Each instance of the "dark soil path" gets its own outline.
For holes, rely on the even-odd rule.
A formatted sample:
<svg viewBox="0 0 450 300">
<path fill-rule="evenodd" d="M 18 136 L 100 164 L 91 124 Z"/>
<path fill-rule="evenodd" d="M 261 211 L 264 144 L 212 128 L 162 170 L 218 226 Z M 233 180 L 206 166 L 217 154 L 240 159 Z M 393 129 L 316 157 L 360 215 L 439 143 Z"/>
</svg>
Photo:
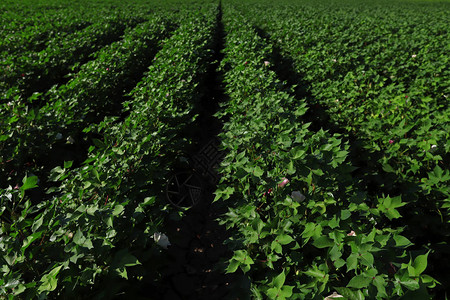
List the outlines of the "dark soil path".
<svg viewBox="0 0 450 300">
<path fill-rule="evenodd" d="M 222 87 L 222 74 L 217 70 L 223 57 L 221 52 L 224 46 L 224 33 L 223 29 L 221 7 L 219 7 L 219 13 L 217 23 L 215 43 L 213 50 L 213 61 L 205 77 L 205 91 L 197 109 L 198 117 L 195 124 L 189 133 L 195 143 L 189 154 L 191 163 L 203 181 L 203 190 L 201 199 L 195 206 L 186 211 L 183 217 L 177 221 L 169 221 L 166 233 L 171 243 L 167 250 L 170 262 L 166 269 L 162 270 L 163 279 L 159 288 L 162 292 L 162 299 L 172 300 L 181 299 L 247 299 L 249 288 L 240 274 L 225 274 L 226 262 L 232 255 L 224 243 L 228 236 L 226 228 L 218 223 L 217 218 L 228 210 L 221 203 L 213 202 L 214 194 L 219 177 L 216 169 L 224 154 L 219 149 L 220 141 L 217 137 L 223 127 L 220 121 L 213 116 L 219 110 L 219 103 L 227 100 Z"/>
</svg>

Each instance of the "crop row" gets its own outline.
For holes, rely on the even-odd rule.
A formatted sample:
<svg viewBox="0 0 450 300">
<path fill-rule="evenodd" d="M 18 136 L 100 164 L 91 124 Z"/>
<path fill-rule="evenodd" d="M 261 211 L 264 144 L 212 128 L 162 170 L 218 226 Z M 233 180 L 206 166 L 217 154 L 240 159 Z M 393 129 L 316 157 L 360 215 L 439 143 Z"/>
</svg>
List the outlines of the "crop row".
<svg viewBox="0 0 450 300">
<path fill-rule="evenodd" d="M 222 218 L 222 222 L 235 233 L 228 243 L 235 255 L 230 259 L 227 272 L 236 272 L 240 269 L 250 279 L 254 299 L 291 299 L 318 299 L 337 291 L 349 298 L 410 296 L 417 290 L 426 293 L 425 286 L 434 286 L 435 282 L 430 276 L 422 274 L 427 264 L 427 256 L 423 250 L 405 255 L 405 249 L 413 244 L 402 234 L 402 227 L 389 225 L 391 220 L 401 218 L 398 208 L 405 205 L 400 197 L 373 197 L 353 182 L 351 173 L 354 169 L 349 162 L 349 144 L 343 141 L 341 135 L 321 130 L 311 131 L 304 119 L 308 103 L 290 96 L 291 90 L 280 81 L 271 69 L 274 62 L 272 45 L 261 38 L 245 18 L 230 5 L 224 5 L 224 22 L 226 34 L 225 57 L 222 65 L 225 75 L 226 91 L 231 99 L 219 115 L 226 121 L 221 138 L 228 153 L 221 167 L 222 179 L 215 198 L 230 204 L 229 212 Z"/>
<path fill-rule="evenodd" d="M 94 141 L 87 159 L 81 167 L 73 168 L 71 161 L 53 170 L 51 178 L 60 184 L 48 191 L 49 195 L 38 204 L 33 204 L 24 197 L 28 190 L 37 184 L 37 177 L 25 177 L 24 184 L 17 190 L 11 188 L 1 191 L 2 202 L 6 205 L 2 217 L 2 234 L 1 249 L 7 249 L 6 258 L 1 260 L 2 272 L 0 283 L 3 294 L 45 295 L 60 296 L 72 293 L 110 297 L 134 283 L 130 291 L 136 293 L 136 287 L 144 277 L 149 282 L 153 282 L 158 268 L 162 262 L 159 247 L 153 242 L 153 233 L 161 230 L 166 204 L 162 199 L 162 184 L 172 162 L 189 141 L 179 135 L 181 130 L 190 124 L 194 117 L 192 111 L 201 89 L 197 82 L 201 81 L 211 57 L 210 49 L 216 28 L 217 5 L 194 10 L 185 9 L 178 14 L 179 27 L 163 44 L 144 77 L 130 94 L 131 100 L 127 101 L 128 116 L 122 121 L 115 117 L 106 118 L 103 122 L 89 128 L 96 131 L 102 138 Z M 163 22 L 155 18 L 152 26 L 158 28 Z M 139 33 L 144 34 L 145 24 Z"/>
<path fill-rule="evenodd" d="M 51 20 L 42 20 L 37 24 L 32 26 L 28 26 L 22 30 L 5 30 L 0 43 L 0 53 L 2 53 L 2 57 L 8 56 L 19 52 L 32 51 L 40 51 L 44 49 L 48 40 L 57 36 L 63 36 L 80 30 L 93 23 L 82 14 L 86 12 L 65 12 L 65 14 L 55 14 L 50 15 Z"/>
<path fill-rule="evenodd" d="M 124 5 L 119 8 L 106 5 L 100 6 L 91 3 L 85 6 L 73 5 L 60 9 L 46 10 L 43 12 L 33 5 L 31 10 L 32 12 L 19 16 L 15 15 L 18 9 L 5 12 L 0 25 L 3 29 L 0 33 L 0 53 L 2 53 L 2 58 L 29 51 L 38 52 L 44 50 L 48 44 L 55 43 L 54 39 L 62 40 L 69 34 L 79 31 L 93 23 L 97 23 L 106 18 L 117 17 L 127 11 L 134 11 L 135 19 L 139 15 L 142 17 L 155 10 L 155 8 L 141 7 L 138 9 L 129 5 Z M 19 21 L 17 23 L 11 20 Z"/>
<path fill-rule="evenodd" d="M 270 38 L 272 43 L 279 45 L 282 54 L 292 62 L 290 83 L 299 86 L 297 93 L 305 96 L 312 105 L 324 108 L 322 112 L 318 109 L 312 115 L 330 129 L 343 133 L 352 144 L 352 164 L 359 168 L 352 173 L 371 195 L 383 195 L 400 196 L 407 201 L 403 209 L 406 230 L 404 234 L 420 247 L 431 247 L 430 270 L 443 282 L 448 281 L 447 271 L 442 267 L 448 260 L 449 247 L 448 224 L 450 218 L 449 161 L 450 146 L 448 142 L 450 126 L 450 112 L 447 99 L 450 88 L 450 75 L 446 68 L 448 64 L 448 30 L 445 23 L 449 12 L 435 5 L 424 6 L 414 5 L 406 9 L 401 6 L 387 7 L 383 5 L 360 8 L 357 15 L 354 6 L 348 7 L 340 5 L 324 8 L 319 18 L 317 14 L 318 8 L 306 5 L 302 6 L 301 13 L 292 6 L 279 8 L 268 18 L 258 18 L 255 14 L 255 7 L 241 6 L 241 11 Z M 258 11 L 268 9 L 261 6 Z"/>
<path fill-rule="evenodd" d="M 67 36 L 58 36 L 48 42 L 47 46 L 44 50 L 37 52 L 31 51 L 22 53 L 18 56 L 14 55 L 6 57 L 1 63 L 2 75 L 0 79 L 2 83 L 0 92 L 4 99 L 3 103 L 20 95 L 26 98 L 33 93 L 39 92 L 43 92 L 48 89 L 54 84 L 60 83 L 69 72 L 75 71 L 77 66 L 88 61 L 89 55 L 106 45 L 119 39 L 127 27 L 135 25 L 144 20 L 131 17 L 119 17 L 107 17 L 103 22 L 95 23 L 82 30 Z"/>
<path fill-rule="evenodd" d="M 171 31 L 171 25 L 161 17 L 155 17 L 150 21 L 139 25 L 135 28 L 127 30 L 122 40 L 105 47 L 96 53 L 93 60 L 81 66 L 79 70 L 67 84 L 55 87 L 49 91 L 42 97 L 32 100 L 42 102 L 33 107 L 33 103 L 27 103 L 19 100 L 4 104 L 5 109 L 3 116 L 5 125 L 2 129 L 3 141 L 0 151 L 4 160 L 5 172 L 10 173 L 14 170 L 20 171 L 20 176 L 24 175 L 24 170 L 33 169 L 35 174 L 40 175 L 38 170 L 43 166 L 43 162 L 55 161 L 58 166 L 63 162 L 54 157 L 60 155 L 61 146 L 69 141 L 74 149 L 78 149 L 84 137 L 82 131 L 85 127 L 109 114 L 120 111 L 123 94 L 132 89 L 150 63 L 157 50 L 158 43 Z"/>
<path fill-rule="evenodd" d="M 252 9 L 246 8 L 248 16 L 271 35 L 272 40 L 280 44 L 284 53 L 293 59 L 295 69 L 303 78 L 294 83 L 303 83 L 311 94 L 312 100 L 325 106 L 330 121 L 365 142 L 364 147 L 369 152 L 381 151 L 384 155 L 379 161 L 385 171 L 393 174 L 401 180 L 428 179 L 432 180 L 449 162 L 448 134 L 450 127 L 447 95 L 450 88 L 450 75 L 446 69 L 450 59 L 445 54 L 448 50 L 448 31 L 445 25 L 448 14 L 429 8 L 426 22 L 421 19 L 426 16 L 410 10 L 403 11 L 377 7 L 376 11 L 365 12 L 355 20 L 355 16 L 343 8 L 325 13 L 319 18 L 315 17 L 316 9 L 307 7 L 300 13 L 290 7 L 277 10 L 269 19 L 257 19 Z M 340 24 L 332 27 L 317 25 Z M 432 189 L 425 183 L 421 188 Z M 395 14 L 397 21 L 390 18 Z M 422 21 L 417 29 L 418 19 Z M 438 180 L 447 181 L 442 176 Z"/>
</svg>

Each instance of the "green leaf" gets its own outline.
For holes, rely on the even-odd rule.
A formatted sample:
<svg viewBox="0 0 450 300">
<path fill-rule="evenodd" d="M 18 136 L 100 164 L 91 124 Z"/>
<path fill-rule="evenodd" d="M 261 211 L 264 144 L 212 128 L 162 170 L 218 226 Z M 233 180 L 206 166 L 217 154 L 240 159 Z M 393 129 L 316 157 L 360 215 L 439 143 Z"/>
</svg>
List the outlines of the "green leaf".
<svg viewBox="0 0 450 300">
<path fill-rule="evenodd" d="M 286 278 L 284 271 L 282 271 L 279 275 L 275 277 L 272 283 L 274 287 L 278 288 L 279 289 L 283 286 Z"/>
<path fill-rule="evenodd" d="M 238 268 L 240 264 L 240 262 L 236 260 L 232 259 L 231 260 L 228 266 L 227 265 L 226 273 L 234 273 Z"/>
<path fill-rule="evenodd" d="M 299 149 L 295 149 L 293 154 L 292 157 L 295 160 L 299 159 L 304 157 L 305 151 L 303 149 L 297 148 Z"/>
<path fill-rule="evenodd" d="M 333 229 L 339 226 L 339 224 L 340 220 L 338 219 L 336 215 L 334 215 L 332 219 L 328 222 L 328 226 Z"/>
<path fill-rule="evenodd" d="M 418 281 L 411 278 L 408 278 L 408 279 L 400 281 L 400 284 L 404 286 L 410 290 L 416 290 L 420 287 Z"/>
<path fill-rule="evenodd" d="M 345 298 L 336 298 L 336 300 L 342 299 L 351 300 L 363 300 L 365 299 L 364 294 L 360 291 L 354 291 L 348 288 L 342 287 L 335 287 L 334 289 L 341 295 Z"/>
<path fill-rule="evenodd" d="M 282 234 L 278 236 L 275 241 L 281 244 L 282 245 L 286 245 L 290 243 L 295 240 L 290 236 L 285 234 Z"/>
<path fill-rule="evenodd" d="M 409 241 L 406 237 L 399 235 L 394 235 L 394 237 L 393 238 L 396 243 L 396 246 L 399 247 L 406 247 L 412 245 L 411 241 Z"/>
<path fill-rule="evenodd" d="M 373 265 L 374 261 L 374 257 L 373 256 L 370 252 L 366 252 L 361 254 L 361 261 L 364 265 L 369 266 L 369 267 Z"/>
<path fill-rule="evenodd" d="M 382 165 L 382 168 L 385 172 L 390 173 L 394 173 L 395 171 L 392 166 L 387 163 L 386 163 Z"/>
<path fill-rule="evenodd" d="M 100 181 L 100 177 L 98 171 L 96 169 L 92 169 L 91 171 L 92 175 L 94 175 L 95 178 L 99 181 Z"/>
<path fill-rule="evenodd" d="M 232 194 L 234 193 L 235 189 L 232 187 L 228 186 L 226 189 L 222 190 L 216 190 L 215 195 L 216 195 L 214 201 L 216 201 L 220 199 L 225 200 L 229 199 Z"/>
<path fill-rule="evenodd" d="M 40 228 L 43 223 L 43 221 L 44 217 L 42 215 L 39 219 L 35 220 L 32 226 L 32 231 L 35 232 Z"/>
<path fill-rule="evenodd" d="M 280 292 L 281 292 L 281 296 L 285 299 L 287 298 L 288 300 L 292 295 L 294 286 L 293 288 L 293 286 L 289 286 L 285 285 L 286 286 L 283 286 Z"/>
<path fill-rule="evenodd" d="M 270 299 L 279 299 L 279 289 L 278 289 L 274 287 L 272 288 L 271 288 L 267 290 L 267 294 Z"/>
<path fill-rule="evenodd" d="M 83 234 L 81 230 L 79 228 L 73 237 L 73 242 L 78 245 L 83 246 L 83 245 L 86 240 L 86 239 Z"/>
<path fill-rule="evenodd" d="M 324 175 L 324 172 L 320 169 L 314 169 L 316 170 L 311 170 L 312 173 L 318 176 L 320 176 Z"/>
<path fill-rule="evenodd" d="M 379 203 L 378 208 L 381 212 L 385 213 L 387 217 L 391 220 L 396 218 L 400 218 L 401 216 L 397 210 L 395 209 L 397 208 L 406 205 L 406 203 L 402 203 L 401 200 L 401 196 L 396 196 L 398 197 L 390 198 L 389 196 L 385 198 L 379 199 Z"/>
<path fill-rule="evenodd" d="M 376 287 L 378 291 L 378 296 L 385 298 L 389 297 L 387 296 L 385 287 L 387 284 L 385 280 L 382 276 L 376 276 L 374 280 L 373 279 L 373 283 Z"/>
<path fill-rule="evenodd" d="M 142 202 L 141 206 L 145 206 L 154 204 L 156 200 L 156 197 L 152 196 L 154 197 L 148 197 L 144 198 L 143 202 Z"/>
<path fill-rule="evenodd" d="M 288 165 L 287 174 L 292 175 L 296 173 L 296 167 L 295 169 L 293 161 L 290 161 Z"/>
<path fill-rule="evenodd" d="M 346 264 L 346 263 L 343 259 L 339 258 L 334 262 L 334 267 L 335 265 L 336 269 L 338 269 Z"/>
<path fill-rule="evenodd" d="M 42 276 L 41 281 L 40 279 L 41 284 L 38 289 L 39 292 L 52 291 L 56 289 L 57 285 L 57 280 L 56 276 L 57 276 L 62 266 L 58 266 L 50 271 L 49 274 L 46 274 Z"/>
<path fill-rule="evenodd" d="M 127 274 L 126 267 L 130 267 L 142 264 L 139 261 L 135 256 L 130 253 L 128 249 L 120 249 L 115 255 L 114 260 L 112 264 L 112 268 L 116 273 L 118 275 L 123 278 L 127 279 L 128 278 Z"/>
<path fill-rule="evenodd" d="M 241 263 L 241 264 L 245 264 L 249 265 L 254 263 L 254 262 L 250 256 L 248 255 L 247 251 L 243 250 L 238 250 L 234 252 L 234 253 L 233 259 L 235 259 Z"/>
<path fill-rule="evenodd" d="M 37 239 L 38 239 L 42 236 L 43 232 L 41 231 L 37 232 L 36 232 L 28 236 L 23 242 L 21 249 L 23 255 L 24 252 L 31 244 L 33 242 Z"/>
<path fill-rule="evenodd" d="M 327 275 L 324 272 L 316 268 L 318 267 L 314 266 L 313 265 L 313 269 L 310 269 L 304 272 L 303 273 L 311 277 L 313 277 L 322 279 Z"/>
<path fill-rule="evenodd" d="M 346 261 L 347 267 L 347 272 L 354 269 L 356 270 L 357 266 L 358 259 L 358 255 L 355 253 L 351 253 L 353 254 L 350 254 Z"/>
<path fill-rule="evenodd" d="M 12 266 L 14 263 L 17 257 L 17 253 L 16 253 L 12 256 L 4 255 L 3 257 L 5 261 L 6 261 L 9 266 Z"/>
<path fill-rule="evenodd" d="M 367 287 L 370 283 L 372 279 L 370 278 L 368 278 L 362 275 L 358 275 L 354 277 L 353 277 L 347 285 L 347 287 L 351 287 L 359 289 Z"/>
<path fill-rule="evenodd" d="M 23 191 L 37 187 L 38 177 L 36 176 L 33 176 L 29 177 L 24 177 L 23 180 L 23 184 L 20 188 L 21 191 Z"/>
<path fill-rule="evenodd" d="M 112 213 L 113 216 L 117 216 L 124 211 L 124 207 L 121 205 L 116 205 L 114 208 L 114 209 Z"/>
<path fill-rule="evenodd" d="M 92 140 L 95 146 L 96 146 L 100 149 L 105 148 L 106 146 L 101 140 L 94 138 Z"/>
<path fill-rule="evenodd" d="M 276 253 L 281 254 L 282 252 L 282 248 L 281 244 L 277 243 L 279 242 L 273 241 L 272 240 L 271 246 L 271 250 L 275 251 Z"/>
<path fill-rule="evenodd" d="M 427 254 L 417 256 L 412 264 L 411 265 L 411 261 L 408 265 L 408 272 L 409 276 L 414 277 L 418 276 L 423 272 L 424 272 L 427 266 L 427 259 L 429 252 L 425 253 Z"/>
<path fill-rule="evenodd" d="M 326 236 L 322 236 L 314 240 L 313 245 L 318 248 L 324 248 L 331 247 L 335 245 L 335 243 L 333 240 Z"/>
<path fill-rule="evenodd" d="M 349 218 L 351 216 L 351 212 L 348 210 L 342 210 L 341 213 L 341 220 L 345 220 Z"/>
<path fill-rule="evenodd" d="M 73 161 L 65 161 L 64 164 L 64 168 L 67 169 L 71 167 L 73 163 Z"/>
<path fill-rule="evenodd" d="M 257 177 L 261 177 L 264 173 L 264 171 L 258 166 L 256 166 L 253 170 L 253 175 Z"/>
<path fill-rule="evenodd" d="M 137 265 L 141 265 L 141 264 L 137 258 L 128 252 L 127 252 L 123 254 L 120 259 L 119 266 L 124 266 L 129 267 Z"/>
</svg>

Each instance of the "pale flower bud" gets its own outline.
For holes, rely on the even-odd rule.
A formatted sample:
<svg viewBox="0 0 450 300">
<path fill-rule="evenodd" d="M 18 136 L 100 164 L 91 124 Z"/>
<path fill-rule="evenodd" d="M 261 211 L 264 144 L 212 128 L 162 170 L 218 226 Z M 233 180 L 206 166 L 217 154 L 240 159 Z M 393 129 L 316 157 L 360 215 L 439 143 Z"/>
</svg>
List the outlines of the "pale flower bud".
<svg viewBox="0 0 450 300">
<path fill-rule="evenodd" d="M 289 181 L 288 179 L 284 177 L 282 182 L 278 184 L 278 187 L 283 187 L 290 182 Z"/>
<path fill-rule="evenodd" d="M 353 230 L 346 235 L 348 236 L 356 236 L 355 230 L 354 232 Z"/>
<path fill-rule="evenodd" d="M 270 62 L 268 61 L 264 61 L 264 64 L 266 67 L 269 66 Z"/>
<path fill-rule="evenodd" d="M 343 298 L 343 296 L 335 292 L 332 292 L 334 293 L 330 295 L 325 298 L 324 300 L 332 300 L 338 298 Z"/>
</svg>

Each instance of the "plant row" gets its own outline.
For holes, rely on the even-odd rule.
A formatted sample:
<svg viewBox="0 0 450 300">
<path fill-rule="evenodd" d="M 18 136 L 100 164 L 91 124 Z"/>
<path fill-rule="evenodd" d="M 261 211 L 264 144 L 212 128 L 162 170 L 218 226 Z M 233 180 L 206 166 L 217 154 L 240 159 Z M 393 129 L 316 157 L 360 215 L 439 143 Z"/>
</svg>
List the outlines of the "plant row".
<svg viewBox="0 0 450 300">
<path fill-rule="evenodd" d="M 72 72 L 77 70 L 77 66 L 88 61 L 91 54 L 105 46 L 119 39 L 127 27 L 132 27 L 143 21 L 143 18 L 127 16 L 119 13 L 114 16 L 110 16 L 79 31 L 68 35 L 58 35 L 48 41 L 45 49 L 39 52 L 31 51 L 25 51 L 19 55 L 13 55 L 5 57 L 1 62 L 0 93 L 3 103 L 20 96 L 27 97 L 36 92 L 43 92 L 48 89 L 53 85 L 59 83 L 64 80 L 64 76 Z"/>
<path fill-rule="evenodd" d="M 83 132 L 84 128 L 108 115 L 115 115 L 120 114 L 121 106 L 125 93 L 130 91 L 140 79 L 143 73 L 147 68 L 158 49 L 158 43 L 166 37 L 173 29 L 173 25 L 160 13 L 160 17 L 154 16 L 151 21 L 143 23 L 134 28 L 127 29 L 122 40 L 113 43 L 96 52 L 91 61 L 79 67 L 79 72 L 72 75 L 72 79 L 64 85 L 54 87 L 41 97 L 31 98 L 29 103 L 18 100 L 3 105 L 4 109 L 2 116 L 5 125 L 2 129 L 2 145 L 0 149 L 3 159 L 2 169 L 7 173 L 18 174 L 23 178 L 26 169 L 33 169 L 37 175 L 40 168 L 52 161 L 59 165 L 63 162 L 55 158 L 59 155 L 65 154 L 66 150 L 64 145 L 69 142 L 74 150 L 88 137 Z M 32 105 L 39 100 L 41 105 Z M 50 167 L 56 166 L 50 163 Z"/>
<path fill-rule="evenodd" d="M 38 184 L 37 177 L 26 177 L 18 189 L 10 188 L 2 190 L 2 228 L 0 246 L 4 254 L 0 260 L 2 267 L 0 283 L 3 295 L 18 295 L 28 298 L 51 296 L 56 297 L 82 295 L 92 298 L 110 298 L 122 291 L 127 290 L 127 296 L 137 292 L 139 284 L 147 283 L 146 288 L 159 278 L 158 269 L 164 260 L 155 233 L 163 230 L 164 215 L 168 208 L 162 197 L 163 185 L 171 163 L 189 142 L 180 132 L 194 120 L 192 111 L 201 89 L 197 84 L 205 74 L 211 55 L 210 49 L 216 26 L 217 5 L 206 5 L 202 7 L 185 8 L 178 13 L 179 27 L 164 43 L 144 77 L 130 94 L 131 99 L 126 104 L 129 114 L 122 122 L 116 117 L 106 118 L 103 122 L 90 128 L 103 137 L 93 142 L 88 158 L 81 167 L 75 168 L 68 162 L 52 171 L 51 179 L 58 183 L 39 204 L 32 204 L 27 197 L 29 190 Z"/>
<path fill-rule="evenodd" d="M 9 30 L 4 29 L 4 33 L 0 42 L 0 53 L 2 53 L 2 57 L 9 56 L 13 54 L 17 55 L 18 52 L 33 51 L 40 51 L 44 49 L 48 40 L 57 36 L 66 35 L 82 29 L 90 25 L 90 20 L 86 18 L 85 11 L 80 12 L 67 10 L 63 12 L 52 14 L 47 14 L 35 24 L 26 27 L 22 29 L 12 28 Z M 26 22 L 25 18 L 20 18 L 25 22 Z"/>
<path fill-rule="evenodd" d="M 435 280 L 424 273 L 428 254 L 426 249 L 408 250 L 412 244 L 402 233 L 403 227 L 389 226 L 391 220 L 402 220 L 399 208 L 405 205 L 401 197 L 372 197 L 352 180 L 351 173 L 354 169 L 349 162 L 349 145 L 340 134 L 331 134 L 325 130 L 312 131 L 308 129 L 311 124 L 304 121 L 305 114 L 309 108 L 305 99 L 297 99 L 291 96 L 291 91 L 271 69 L 274 63 L 272 46 L 259 36 L 245 18 L 230 5 L 224 5 L 224 22 L 226 34 L 225 55 L 222 65 L 226 92 L 231 99 L 219 114 L 225 121 L 222 142 L 228 153 L 221 167 L 221 183 L 216 193 L 216 201 L 226 201 L 231 208 L 220 220 L 235 233 L 227 242 L 234 253 L 228 264 L 227 272 L 244 272 L 250 281 L 254 299 L 322 299 L 329 294 L 339 293 L 350 299 L 405 297 L 428 293 L 426 287 L 435 287 Z"/>
<path fill-rule="evenodd" d="M 448 170 L 450 145 L 448 141 L 450 127 L 449 110 L 447 97 L 450 90 L 450 75 L 446 68 L 449 63 L 446 22 L 449 13 L 432 6 L 425 8 L 426 14 L 418 11 L 419 7 L 405 10 L 401 7 L 373 7 L 356 12 L 339 6 L 327 9 L 320 17 L 316 17 L 317 9 L 306 6 L 300 13 L 291 7 L 286 7 L 276 10 L 270 18 L 257 18 L 252 7 L 243 8 L 254 21 L 271 35 L 272 39 L 281 45 L 283 53 L 293 58 L 295 70 L 304 78 L 294 83 L 305 85 L 314 102 L 324 106 L 331 123 L 362 140 L 364 151 L 371 153 L 377 152 L 381 154 L 376 163 L 386 172 L 391 183 L 387 190 L 400 186 L 400 192 L 408 194 L 426 206 L 435 206 L 434 209 L 449 207 L 450 195 L 447 186 L 450 179 Z M 410 191 L 412 186 L 401 182 L 411 182 L 424 194 L 428 195 L 426 200 Z"/>
<path fill-rule="evenodd" d="M 345 134 L 352 143 L 352 163 L 358 167 L 351 175 L 360 179 L 371 195 L 400 195 L 408 201 L 404 209 L 406 236 L 421 247 L 431 247 L 430 262 L 431 271 L 442 282 L 448 282 L 448 273 L 443 266 L 448 262 L 449 246 L 448 223 L 450 219 L 449 160 L 449 149 L 450 112 L 447 99 L 450 88 L 450 75 L 445 67 L 448 63 L 448 31 L 445 24 L 449 13 L 438 4 L 402 6 L 383 3 L 362 8 L 354 5 L 339 3 L 322 9 L 318 17 L 319 8 L 307 5 L 278 7 L 270 17 L 260 18 L 255 15 L 255 7 L 241 6 L 241 10 L 280 47 L 284 56 L 291 60 L 295 74 L 290 83 L 298 85 L 300 93 L 307 96 L 311 105 L 323 107 L 311 112 L 314 119 L 328 124 L 324 126 Z M 259 6 L 257 11 L 266 10 L 267 6 Z M 445 285 L 438 288 L 441 292 L 446 289 Z"/>
</svg>

